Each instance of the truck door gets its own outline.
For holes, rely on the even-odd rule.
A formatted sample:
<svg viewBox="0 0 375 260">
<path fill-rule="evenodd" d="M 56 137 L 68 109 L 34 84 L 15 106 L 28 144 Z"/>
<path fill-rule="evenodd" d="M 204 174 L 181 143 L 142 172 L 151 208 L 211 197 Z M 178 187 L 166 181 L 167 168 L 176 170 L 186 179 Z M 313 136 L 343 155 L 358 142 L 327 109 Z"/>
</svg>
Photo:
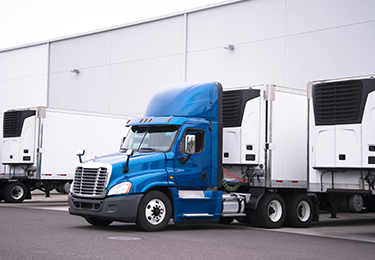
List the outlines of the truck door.
<svg viewBox="0 0 375 260">
<path fill-rule="evenodd" d="M 185 127 L 180 133 L 174 158 L 175 174 L 175 183 L 177 187 L 171 189 L 174 197 L 174 222 L 213 221 L 218 221 L 220 217 L 221 207 L 221 192 L 214 189 L 209 190 L 207 189 L 210 185 L 210 181 L 212 172 L 211 162 L 212 156 L 211 157 L 212 147 L 211 132 L 209 128 L 209 124 L 205 125 L 192 125 Z M 185 135 L 195 135 L 195 153 L 190 155 L 185 154 Z"/>
<path fill-rule="evenodd" d="M 209 182 L 211 173 L 211 140 L 210 136 L 209 125 L 192 126 L 185 127 L 182 135 L 180 135 L 178 147 L 175 152 L 175 182 L 180 189 L 205 189 L 209 186 Z M 196 147 L 195 154 L 190 156 L 185 153 L 185 135 L 195 135 L 196 141 Z"/>
</svg>

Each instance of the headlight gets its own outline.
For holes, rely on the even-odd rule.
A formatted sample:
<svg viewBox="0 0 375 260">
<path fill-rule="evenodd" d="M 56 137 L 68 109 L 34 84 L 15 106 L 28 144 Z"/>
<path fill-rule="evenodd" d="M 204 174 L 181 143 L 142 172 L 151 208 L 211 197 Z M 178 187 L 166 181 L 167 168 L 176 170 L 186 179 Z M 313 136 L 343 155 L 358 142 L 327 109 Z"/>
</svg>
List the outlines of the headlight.
<svg viewBox="0 0 375 260">
<path fill-rule="evenodd" d="M 73 183 L 75 182 L 72 182 L 69 188 L 69 193 L 72 194 L 73 192 L 73 188 L 74 184 Z"/>
<path fill-rule="evenodd" d="M 108 196 L 124 194 L 130 193 L 129 192 L 131 188 L 131 182 L 123 182 L 114 186 L 109 190 L 108 195 Z"/>
</svg>

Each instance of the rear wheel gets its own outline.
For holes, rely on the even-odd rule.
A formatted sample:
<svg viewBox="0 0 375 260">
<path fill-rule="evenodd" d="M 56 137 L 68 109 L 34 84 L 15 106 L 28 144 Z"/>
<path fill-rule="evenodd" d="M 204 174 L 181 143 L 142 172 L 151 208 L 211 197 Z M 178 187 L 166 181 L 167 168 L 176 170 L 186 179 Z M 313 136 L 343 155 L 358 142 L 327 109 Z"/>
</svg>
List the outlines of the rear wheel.
<svg viewBox="0 0 375 260">
<path fill-rule="evenodd" d="M 137 221 L 136 223 L 139 228 L 146 231 L 160 231 L 164 229 L 168 224 L 170 220 L 171 216 L 171 204 L 167 196 L 163 193 L 159 191 L 148 191 L 142 199 L 138 210 Z"/>
<path fill-rule="evenodd" d="M 113 221 L 100 219 L 93 217 L 85 217 L 85 220 L 90 224 L 94 226 L 106 226 L 110 225 Z"/>
<path fill-rule="evenodd" d="M 257 214 L 257 219 L 261 227 L 268 228 L 278 228 L 282 226 L 285 220 L 285 203 L 283 199 L 279 194 L 275 193 L 266 193 L 259 202 L 258 209 L 256 210 Z"/>
<path fill-rule="evenodd" d="M 12 203 L 20 203 L 26 198 L 28 190 L 27 189 L 26 185 L 20 182 L 12 182 L 5 184 L 2 190 L 2 196 L 5 202 Z"/>
<path fill-rule="evenodd" d="M 221 217 L 219 221 L 217 222 L 220 224 L 228 224 L 232 223 L 235 218 L 233 217 Z"/>
<path fill-rule="evenodd" d="M 250 221 L 250 222 L 253 226 L 258 227 L 260 226 L 259 222 L 257 218 L 257 211 L 254 209 L 250 210 L 249 210 L 247 214 L 248 218 Z"/>
<path fill-rule="evenodd" d="M 294 195 L 289 199 L 287 209 L 287 219 L 289 224 L 294 227 L 304 228 L 309 226 L 311 224 L 313 217 L 313 206 L 312 201 L 307 195 L 302 193 L 299 193 Z"/>
</svg>

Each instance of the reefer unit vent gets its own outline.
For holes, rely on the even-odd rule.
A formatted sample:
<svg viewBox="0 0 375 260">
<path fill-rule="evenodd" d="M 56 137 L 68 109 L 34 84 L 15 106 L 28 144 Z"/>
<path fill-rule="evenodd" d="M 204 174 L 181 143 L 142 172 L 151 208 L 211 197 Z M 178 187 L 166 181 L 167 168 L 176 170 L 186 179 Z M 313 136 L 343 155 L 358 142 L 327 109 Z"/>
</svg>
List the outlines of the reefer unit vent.
<svg viewBox="0 0 375 260">
<path fill-rule="evenodd" d="M 226 91 L 223 92 L 223 127 L 237 127 L 241 126 L 244 111 L 245 107 L 247 101 L 260 96 L 260 91 L 252 89 L 242 89 L 244 90 Z"/>
<path fill-rule="evenodd" d="M 341 81 L 318 84 L 314 86 L 313 91 L 314 112 L 316 125 L 327 125 L 350 124 L 354 124 L 361 123 L 365 104 L 368 93 L 374 90 L 374 80 L 350 80 L 348 81 Z"/>
<path fill-rule="evenodd" d="M 30 110 L 27 110 L 23 111 L 14 111 L 6 112 L 4 113 L 3 124 L 3 138 L 21 137 L 21 134 L 24 120 L 27 118 L 36 114 L 36 111 Z"/>
</svg>

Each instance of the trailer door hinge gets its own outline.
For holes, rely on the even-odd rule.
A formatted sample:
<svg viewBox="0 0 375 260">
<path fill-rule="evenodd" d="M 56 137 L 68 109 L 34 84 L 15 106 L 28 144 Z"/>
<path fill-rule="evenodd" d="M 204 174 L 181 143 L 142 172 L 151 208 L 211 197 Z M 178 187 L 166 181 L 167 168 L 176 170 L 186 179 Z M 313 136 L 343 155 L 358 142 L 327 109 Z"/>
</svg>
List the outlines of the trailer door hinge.
<svg viewBox="0 0 375 260">
<path fill-rule="evenodd" d="M 265 150 L 275 150 L 276 149 L 276 145 L 273 143 L 265 143 Z"/>
</svg>

